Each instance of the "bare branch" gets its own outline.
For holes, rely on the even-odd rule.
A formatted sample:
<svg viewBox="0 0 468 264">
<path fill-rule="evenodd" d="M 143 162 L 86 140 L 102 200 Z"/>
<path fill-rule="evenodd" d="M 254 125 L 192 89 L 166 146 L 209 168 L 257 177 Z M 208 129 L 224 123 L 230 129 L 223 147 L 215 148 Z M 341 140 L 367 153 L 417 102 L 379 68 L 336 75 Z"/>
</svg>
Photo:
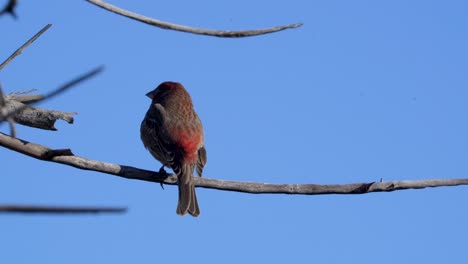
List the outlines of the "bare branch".
<svg viewBox="0 0 468 264">
<path fill-rule="evenodd" d="M 406 189 L 418 189 L 430 187 L 468 185 L 468 179 L 441 179 L 419 180 L 396 181 L 344 184 L 324 185 L 312 184 L 277 184 L 227 181 L 195 177 L 194 182 L 197 187 L 229 191 L 258 194 L 262 193 L 315 195 L 324 194 L 361 194 L 373 192 L 387 192 Z M 70 150 L 54 150 L 44 146 L 13 138 L 0 132 L 0 145 L 7 148 L 34 158 L 67 165 L 80 169 L 94 171 L 119 176 L 124 178 L 156 182 L 172 185 L 177 185 L 177 178 L 174 174 L 164 175 L 159 173 L 127 166 L 97 161 L 73 155 Z"/>
<path fill-rule="evenodd" d="M 164 29 L 174 30 L 179 31 L 196 34 L 212 36 L 219 37 L 234 38 L 254 36 L 272 33 L 288 29 L 298 28 L 298 27 L 302 26 L 302 23 L 291 24 L 269 28 L 252 30 L 235 31 L 215 30 L 191 27 L 167 22 L 155 19 L 134 13 L 120 8 L 116 6 L 112 5 L 100 0 L 86 0 L 90 3 L 109 11 L 144 23 Z"/>
<path fill-rule="evenodd" d="M 46 206 L 24 205 L 0 205 L 0 213 L 42 213 L 65 214 L 73 214 L 96 213 L 123 213 L 127 211 L 127 208 L 109 207 L 75 207 L 53 206 Z"/>
<path fill-rule="evenodd" d="M 10 62 L 17 56 L 21 54 L 23 50 L 36 40 L 38 38 L 47 30 L 53 25 L 51 24 L 49 24 L 47 25 L 37 33 L 30 39 L 18 49 L 8 58 L 1 64 L 0 65 L 0 71 Z"/>
<path fill-rule="evenodd" d="M 17 5 L 17 0 L 9 0 L 6 4 L 4 8 L 0 11 L 0 16 L 8 13 L 9 14 L 15 19 L 17 19 L 17 16 L 15 12 L 15 9 Z"/>
</svg>

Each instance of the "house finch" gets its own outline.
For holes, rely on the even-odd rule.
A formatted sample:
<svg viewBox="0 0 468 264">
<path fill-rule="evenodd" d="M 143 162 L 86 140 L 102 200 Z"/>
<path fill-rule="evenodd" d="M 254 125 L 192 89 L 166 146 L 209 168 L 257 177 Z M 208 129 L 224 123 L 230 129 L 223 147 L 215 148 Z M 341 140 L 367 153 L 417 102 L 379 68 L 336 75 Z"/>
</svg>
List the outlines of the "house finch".
<svg viewBox="0 0 468 264">
<path fill-rule="evenodd" d="M 145 117 L 142 122 L 140 131 L 143 144 L 147 148 L 154 158 L 161 162 L 163 165 L 160 170 L 164 171 L 164 166 L 172 168 L 178 178 L 178 185 L 179 195 L 176 213 L 180 215 L 184 215 L 188 212 L 191 216 L 198 216 L 200 212 L 197 200 L 192 176 L 195 167 L 199 176 L 202 176 L 202 172 L 207 160 L 206 153 L 204 146 L 204 137 L 202 124 L 198 116 L 194 110 L 190 95 L 183 86 L 182 84 L 174 82 L 164 82 L 152 91 L 146 94 L 152 101 Z"/>
</svg>

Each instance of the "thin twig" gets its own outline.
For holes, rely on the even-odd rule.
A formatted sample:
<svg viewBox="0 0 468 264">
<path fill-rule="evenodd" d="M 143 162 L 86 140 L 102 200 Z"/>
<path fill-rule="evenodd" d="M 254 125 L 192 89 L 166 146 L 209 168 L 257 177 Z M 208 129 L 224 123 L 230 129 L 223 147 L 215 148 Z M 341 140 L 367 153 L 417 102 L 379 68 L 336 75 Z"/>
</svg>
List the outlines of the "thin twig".
<svg viewBox="0 0 468 264">
<path fill-rule="evenodd" d="M 252 30 L 233 31 L 219 30 L 213 30 L 200 28 L 196 28 L 172 23 L 159 20 L 148 17 L 135 13 L 131 12 L 110 4 L 100 0 L 87 0 L 88 2 L 93 4 L 104 9 L 123 16 L 154 26 L 164 29 L 174 30 L 184 32 L 196 34 L 212 36 L 219 37 L 234 38 L 254 36 L 272 33 L 288 29 L 298 28 L 298 27 L 302 26 L 302 23 L 291 24 L 269 28 Z"/>
<path fill-rule="evenodd" d="M 432 187 L 468 185 L 468 179 L 439 179 L 396 181 L 342 184 L 327 185 L 309 184 L 277 184 L 246 182 L 238 182 L 195 177 L 194 182 L 197 187 L 229 191 L 258 194 L 262 193 L 314 195 L 325 194 L 361 194 L 373 192 L 387 192 L 406 189 L 418 189 Z M 164 175 L 160 173 L 127 166 L 98 161 L 85 158 L 74 155 L 71 151 L 59 150 L 55 151 L 47 147 L 37 144 L 13 138 L 0 132 L 0 145 L 12 150 L 37 159 L 68 165 L 79 169 L 88 170 L 119 176 L 125 178 L 155 182 L 173 185 L 177 185 L 177 178 L 174 174 Z M 49 155 L 54 152 L 57 155 Z M 59 155 L 63 153 L 66 155 Z"/>
<path fill-rule="evenodd" d="M 1 64 L 0 65 L 0 71 L 11 61 L 17 56 L 21 54 L 23 50 L 36 40 L 38 38 L 47 30 L 53 25 L 51 24 L 49 24 L 47 25 L 37 33 L 30 39 L 18 49 L 8 58 Z"/>
<path fill-rule="evenodd" d="M 115 207 L 75 207 L 53 206 L 46 206 L 24 205 L 0 205 L 0 213 L 46 213 L 51 214 L 49 213 L 56 214 L 77 214 L 100 213 L 123 213 L 127 211 L 127 208 Z"/>
</svg>

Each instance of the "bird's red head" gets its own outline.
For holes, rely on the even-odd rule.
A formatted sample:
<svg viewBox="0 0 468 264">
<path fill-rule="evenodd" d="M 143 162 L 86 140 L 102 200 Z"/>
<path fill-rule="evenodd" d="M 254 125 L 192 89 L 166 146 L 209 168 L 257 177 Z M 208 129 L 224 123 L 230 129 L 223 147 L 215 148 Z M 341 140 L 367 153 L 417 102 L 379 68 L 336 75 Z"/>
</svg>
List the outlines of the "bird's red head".
<svg viewBox="0 0 468 264">
<path fill-rule="evenodd" d="M 150 99 L 154 100 L 158 98 L 164 97 L 168 94 L 175 91 L 180 90 L 184 90 L 185 92 L 185 89 L 181 83 L 168 81 L 162 83 L 156 88 L 152 91 L 146 94 Z"/>
</svg>

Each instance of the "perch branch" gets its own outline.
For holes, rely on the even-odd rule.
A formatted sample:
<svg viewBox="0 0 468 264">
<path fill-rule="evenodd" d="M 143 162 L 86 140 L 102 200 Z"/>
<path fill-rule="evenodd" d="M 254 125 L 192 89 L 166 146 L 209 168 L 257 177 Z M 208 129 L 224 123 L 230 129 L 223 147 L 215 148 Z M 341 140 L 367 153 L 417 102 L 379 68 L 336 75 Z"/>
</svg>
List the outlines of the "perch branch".
<svg viewBox="0 0 468 264">
<path fill-rule="evenodd" d="M 302 23 L 291 24 L 269 28 L 252 30 L 235 31 L 215 30 L 191 27 L 167 22 L 155 19 L 125 10 L 100 0 L 86 0 L 90 3 L 109 11 L 144 23 L 164 29 L 174 30 L 184 32 L 196 34 L 212 36 L 219 37 L 234 38 L 254 36 L 272 33 L 288 29 L 298 28 L 298 27 L 302 26 Z"/>
<path fill-rule="evenodd" d="M 197 187 L 229 191 L 260 194 L 261 193 L 292 194 L 314 195 L 323 194 L 361 194 L 373 192 L 387 192 L 406 189 L 418 189 L 430 187 L 468 185 L 468 179 L 441 179 L 419 180 L 396 181 L 344 184 L 324 185 L 312 184 L 275 184 L 248 182 L 240 182 L 210 179 L 205 178 L 195 177 L 194 182 Z M 177 179 L 174 174 L 164 175 L 159 173 L 127 166 L 97 161 L 77 156 L 70 151 L 56 150 L 37 144 L 10 137 L 0 132 L 0 145 L 12 150 L 37 159 L 68 165 L 79 169 L 88 170 L 114 175 L 130 179 L 134 179 L 173 185 L 177 185 Z"/>
<path fill-rule="evenodd" d="M 65 214 L 73 214 L 96 213 L 122 213 L 126 212 L 127 208 L 107 207 L 75 207 L 53 206 L 45 206 L 23 205 L 0 205 L 0 213 L 42 213 Z"/>
<path fill-rule="evenodd" d="M 23 50 L 36 40 L 38 38 L 47 30 L 52 26 L 52 24 L 48 24 L 37 33 L 24 44 L 19 48 L 8 58 L 1 64 L 0 65 L 0 71 L 10 62 L 17 56 L 21 54 Z"/>
</svg>

